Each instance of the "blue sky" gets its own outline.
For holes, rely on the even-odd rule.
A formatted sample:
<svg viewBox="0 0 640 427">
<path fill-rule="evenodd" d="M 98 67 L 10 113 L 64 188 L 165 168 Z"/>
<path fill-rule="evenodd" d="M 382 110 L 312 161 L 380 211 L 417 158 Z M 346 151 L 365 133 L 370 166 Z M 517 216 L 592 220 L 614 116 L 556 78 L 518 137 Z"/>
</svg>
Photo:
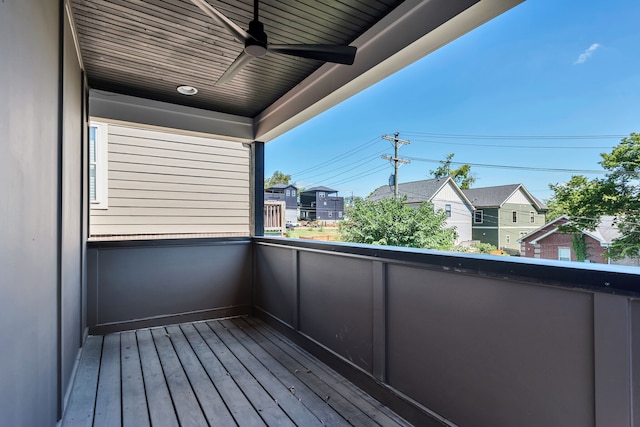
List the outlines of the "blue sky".
<svg viewBox="0 0 640 427">
<path fill-rule="evenodd" d="M 555 170 L 601 171 L 599 153 L 611 151 L 623 135 L 640 131 L 640 0 L 627 0 L 566 2 L 554 0 L 529 0 L 524 3 L 346 101 L 268 143 L 265 150 L 265 177 L 277 170 L 288 173 L 299 186 L 326 185 L 339 190 L 340 195 L 366 196 L 377 187 L 386 184 L 393 169 L 390 163 L 380 158 L 381 154 L 393 154 L 392 145 L 380 136 L 400 132 L 400 138 L 412 142 L 400 149 L 400 157 L 413 159 L 399 170 L 399 182 L 431 178 L 430 173 L 448 153 L 455 153 L 454 161 L 471 164 L 477 187 L 522 183 L 538 198 L 546 199 L 552 194 L 547 184 L 567 181 L 574 174 L 601 176 L 596 174 Z"/>
</svg>

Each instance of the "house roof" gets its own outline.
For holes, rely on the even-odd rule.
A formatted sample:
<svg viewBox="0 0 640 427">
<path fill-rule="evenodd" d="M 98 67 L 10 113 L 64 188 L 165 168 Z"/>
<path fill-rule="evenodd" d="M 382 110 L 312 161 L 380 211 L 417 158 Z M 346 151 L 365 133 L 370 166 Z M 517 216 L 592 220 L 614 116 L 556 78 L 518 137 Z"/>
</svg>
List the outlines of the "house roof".
<svg viewBox="0 0 640 427">
<path fill-rule="evenodd" d="M 463 192 L 476 208 L 480 208 L 501 207 L 516 191 L 521 190 L 530 199 L 532 204 L 536 206 L 537 209 L 543 211 L 548 209 L 545 204 L 536 198 L 521 184 L 509 184 L 505 185 L 479 188 L 475 188 L 462 190 Z"/>
<path fill-rule="evenodd" d="M 336 193 L 339 191 L 323 186 L 316 186 L 318 187 L 314 187 L 307 189 L 301 193 L 310 193 L 321 192 L 332 193 Z"/>
<path fill-rule="evenodd" d="M 473 209 L 473 205 L 450 177 L 439 178 L 416 181 L 404 183 L 399 183 L 398 188 L 398 193 L 400 197 L 407 196 L 407 203 L 419 203 L 431 201 L 436 194 L 448 183 L 452 184 L 461 198 Z M 376 201 L 388 198 L 393 197 L 394 193 L 394 186 L 388 185 L 377 187 L 368 197 L 369 200 Z"/>
<path fill-rule="evenodd" d="M 600 222 L 595 230 L 579 230 L 584 234 L 589 236 L 598 241 L 603 246 L 607 246 L 611 244 L 613 240 L 621 236 L 620 232 L 615 225 L 615 216 L 602 216 Z M 517 242 L 529 241 L 529 243 L 534 244 L 558 231 L 560 226 L 570 222 L 570 217 L 563 215 L 520 238 Z M 530 240 L 533 236 L 538 236 L 531 240 Z"/>
<path fill-rule="evenodd" d="M 292 187 L 297 189 L 297 187 L 295 185 L 291 184 L 280 184 L 280 183 L 271 186 L 267 188 L 265 188 L 265 190 L 269 190 L 271 189 L 275 190 L 284 189 Z"/>
<path fill-rule="evenodd" d="M 267 142 L 401 69 L 522 2 L 524 0 L 466 0 L 454 1 L 394 0 L 347 0 L 322 2 L 309 0 L 259 0 L 259 18 L 271 44 L 310 44 L 351 45 L 358 49 L 352 66 L 271 53 L 249 62 L 233 79 L 222 85 L 213 85 L 245 48 L 228 30 L 205 13 L 190 0 L 137 1 L 65 0 L 69 3 L 71 31 L 79 51 L 79 60 L 90 89 L 90 110 L 93 118 L 129 122 L 210 134 L 220 138 L 245 142 L 260 141 Z M 253 19 L 253 0 L 204 0 L 244 30 Z M 199 90 L 194 96 L 182 96 L 176 90 L 179 85 L 191 85 Z"/>
</svg>

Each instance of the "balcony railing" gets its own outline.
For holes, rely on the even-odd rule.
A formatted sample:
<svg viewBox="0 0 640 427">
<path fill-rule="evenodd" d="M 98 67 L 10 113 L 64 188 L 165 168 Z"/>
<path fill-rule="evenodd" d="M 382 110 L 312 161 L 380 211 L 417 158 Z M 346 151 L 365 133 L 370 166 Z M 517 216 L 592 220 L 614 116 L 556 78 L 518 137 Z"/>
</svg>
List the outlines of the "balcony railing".
<svg viewBox="0 0 640 427">
<path fill-rule="evenodd" d="M 465 426 L 634 425 L 640 412 L 640 331 L 639 276 L 630 268 L 463 254 L 456 255 L 418 250 L 272 238 L 89 243 L 88 255 L 88 325 L 92 334 L 218 317 L 254 313 L 410 421 L 419 425 L 450 423 Z"/>
</svg>

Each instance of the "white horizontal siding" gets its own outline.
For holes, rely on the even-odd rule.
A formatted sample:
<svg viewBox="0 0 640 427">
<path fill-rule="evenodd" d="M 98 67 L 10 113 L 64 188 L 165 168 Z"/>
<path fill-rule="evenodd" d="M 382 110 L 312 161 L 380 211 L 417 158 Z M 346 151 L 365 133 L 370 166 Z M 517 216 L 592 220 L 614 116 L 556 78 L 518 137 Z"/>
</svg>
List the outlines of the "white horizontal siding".
<svg viewBox="0 0 640 427">
<path fill-rule="evenodd" d="M 504 203 L 507 204 L 531 204 L 531 202 L 520 188 L 518 191 L 517 191 L 508 198 Z"/>
<path fill-rule="evenodd" d="M 449 181 L 447 185 L 443 186 L 437 194 L 432 198 L 432 202 L 436 210 L 445 210 L 445 204 L 451 204 L 451 215 L 446 221 L 448 226 L 456 229 L 458 235 L 455 241 L 456 244 L 472 240 L 472 210 L 455 189 Z"/>
<path fill-rule="evenodd" d="M 187 135 L 110 124 L 108 128 L 108 155 L 109 161 L 108 184 L 109 209 L 103 210 L 91 209 L 91 236 L 193 234 L 224 235 L 249 235 L 250 150 L 243 144 Z"/>
</svg>

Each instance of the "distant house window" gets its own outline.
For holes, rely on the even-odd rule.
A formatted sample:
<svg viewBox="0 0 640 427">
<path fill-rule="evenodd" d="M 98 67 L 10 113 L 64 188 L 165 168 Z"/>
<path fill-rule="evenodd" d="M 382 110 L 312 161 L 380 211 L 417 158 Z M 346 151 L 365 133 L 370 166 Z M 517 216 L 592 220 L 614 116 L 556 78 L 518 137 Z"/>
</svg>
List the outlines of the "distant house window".
<svg viewBox="0 0 640 427">
<path fill-rule="evenodd" d="M 474 223 L 483 223 L 483 210 L 477 210 L 475 211 L 474 212 Z"/>
<path fill-rule="evenodd" d="M 288 188 L 286 191 L 286 197 L 290 197 L 291 196 L 291 192 Z"/>
<path fill-rule="evenodd" d="M 320 192 L 318 193 L 319 197 L 320 198 L 324 198 L 326 197 L 326 193 L 324 192 Z"/>
<path fill-rule="evenodd" d="M 328 217 L 331 218 L 332 218 L 332 213 L 330 210 L 328 213 Z"/>
<path fill-rule="evenodd" d="M 530 223 L 535 223 L 535 213 L 534 211 L 530 211 Z"/>
<path fill-rule="evenodd" d="M 515 223 L 517 222 L 517 213 L 518 212 L 514 211 L 512 213 L 512 222 Z"/>
<path fill-rule="evenodd" d="M 451 205 L 449 204 L 445 204 L 445 210 L 446 216 L 447 218 L 451 217 Z"/>
<path fill-rule="evenodd" d="M 107 124 L 91 122 L 89 129 L 89 195 L 90 205 L 92 209 L 108 209 L 108 164 L 107 153 L 108 129 Z"/>
<path fill-rule="evenodd" d="M 343 213 L 342 211 L 338 211 L 338 218 L 342 218 L 343 217 Z"/>
<path fill-rule="evenodd" d="M 570 248 L 566 247 L 559 247 L 558 250 L 558 260 L 563 261 L 571 261 L 571 252 Z"/>
</svg>

